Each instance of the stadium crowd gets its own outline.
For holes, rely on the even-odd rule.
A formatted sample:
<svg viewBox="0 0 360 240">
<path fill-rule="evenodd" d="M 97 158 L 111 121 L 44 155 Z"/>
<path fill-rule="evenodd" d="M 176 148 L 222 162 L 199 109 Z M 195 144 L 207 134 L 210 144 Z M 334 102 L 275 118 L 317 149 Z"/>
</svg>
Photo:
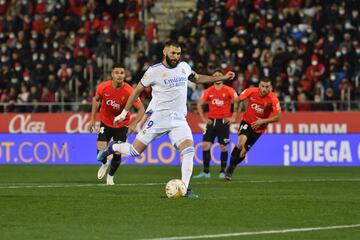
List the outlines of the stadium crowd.
<svg viewBox="0 0 360 240">
<path fill-rule="evenodd" d="M 238 93 L 247 87 L 257 84 L 261 77 L 271 77 L 274 89 L 282 103 L 297 103 L 286 105 L 288 110 L 306 111 L 313 110 L 338 110 L 342 108 L 333 104 L 310 104 L 308 100 L 317 103 L 330 100 L 343 101 L 347 100 L 358 101 L 360 97 L 359 83 L 360 71 L 360 20 L 357 0 L 330 0 L 325 2 L 320 0 L 216 0 L 212 1 L 198 0 L 196 9 L 180 12 L 169 37 L 177 40 L 181 43 L 184 58 L 190 63 L 196 72 L 208 74 L 220 67 L 226 71 L 231 70 L 237 73 L 237 79 L 227 84 L 235 88 Z M 0 103 L 70 102 L 79 101 L 90 102 L 96 84 L 107 76 L 105 65 L 121 61 L 129 72 L 126 80 L 133 85 L 137 83 L 148 66 L 160 61 L 162 45 L 157 34 L 156 12 L 152 0 L 143 1 L 143 6 L 135 0 L 128 1 L 118 0 L 95 1 L 73 0 L 48 1 L 38 0 L 0 0 Z M 197 102 L 205 86 L 200 84 L 189 88 L 188 97 L 190 102 Z M 8 107 L 7 111 L 49 111 L 47 107 Z M 145 104 L 149 100 L 150 92 L 146 90 L 141 97 Z M 147 21 L 142 20 L 143 10 L 149 13 Z M 130 48 L 131 43 L 137 47 Z M 81 99 L 77 98 L 80 93 Z"/>
<path fill-rule="evenodd" d="M 141 12 L 148 9 L 153 5 L 151 0 L 143 1 L 141 6 L 137 0 L 126 1 L 112 0 L 101 1 L 69 0 L 49 1 L 41 0 L 0 0 L 0 103 L 43 103 L 84 101 L 89 102 L 99 81 L 104 81 L 113 63 L 119 59 L 127 59 L 130 41 L 135 42 L 141 37 L 143 27 L 139 17 Z M 27 111 L 40 112 L 50 110 L 47 106 L 39 107 L 35 104 L 29 107 L 20 107 L 8 106 L 7 111 Z M 146 37 L 148 41 L 152 41 L 153 34 L 147 33 Z M 154 23 L 149 22 L 148 28 L 155 28 Z M 114 52 L 120 53 L 116 56 Z"/>
</svg>

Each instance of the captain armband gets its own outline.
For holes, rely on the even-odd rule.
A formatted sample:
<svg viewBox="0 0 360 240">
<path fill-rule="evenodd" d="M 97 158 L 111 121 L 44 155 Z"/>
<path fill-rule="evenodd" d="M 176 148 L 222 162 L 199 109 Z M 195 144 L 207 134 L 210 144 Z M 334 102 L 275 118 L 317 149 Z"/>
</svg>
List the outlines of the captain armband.
<svg viewBox="0 0 360 240">
<path fill-rule="evenodd" d="M 188 80 L 192 82 L 196 82 L 196 76 L 195 78 L 196 75 L 195 74 L 197 73 L 193 72 L 188 76 Z"/>
</svg>

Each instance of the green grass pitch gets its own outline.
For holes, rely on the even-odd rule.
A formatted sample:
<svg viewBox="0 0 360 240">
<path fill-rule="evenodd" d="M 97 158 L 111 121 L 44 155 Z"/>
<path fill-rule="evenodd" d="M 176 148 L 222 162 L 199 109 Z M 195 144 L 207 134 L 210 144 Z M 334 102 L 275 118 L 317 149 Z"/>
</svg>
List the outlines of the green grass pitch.
<svg viewBox="0 0 360 240">
<path fill-rule="evenodd" d="M 98 166 L 94 165 L 52 166 L 40 166 L 0 165 L 0 240 L 65 239 L 87 240 L 96 239 L 151 239 L 156 238 L 173 239 L 246 239 L 283 240 L 326 239 L 356 240 L 360 239 L 360 168 L 345 167 L 341 168 L 329 167 L 241 167 L 237 168 L 232 182 L 224 182 L 218 179 L 218 167 L 212 167 L 212 179 L 193 179 L 191 183 L 194 192 L 200 195 L 200 199 L 165 199 L 164 189 L 165 183 L 172 178 L 180 178 L 180 166 L 133 166 L 125 165 L 120 167 L 115 178 L 116 186 L 107 186 L 96 178 Z M 280 232 L 284 229 L 309 229 L 309 231 Z M 332 229 L 325 229 L 330 226 L 354 226 L 349 228 L 343 227 Z M 201 167 L 195 167 L 194 174 L 199 173 Z"/>
</svg>

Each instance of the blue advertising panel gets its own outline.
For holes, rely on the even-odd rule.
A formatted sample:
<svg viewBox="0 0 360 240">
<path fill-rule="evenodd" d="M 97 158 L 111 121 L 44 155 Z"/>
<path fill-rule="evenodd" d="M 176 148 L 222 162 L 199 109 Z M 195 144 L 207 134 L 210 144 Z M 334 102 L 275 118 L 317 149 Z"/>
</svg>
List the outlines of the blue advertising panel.
<svg viewBox="0 0 360 240">
<path fill-rule="evenodd" d="M 360 134 L 264 134 L 258 141 L 250 151 L 243 164 L 248 165 L 307 166 L 360 166 Z M 97 136 L 92 134 L 0 134 L 0 164 L 99 164 L 96 160 L 96 142 Z M 180 155 L 171 145 L 169 138 L 167 136 L 163 136 L 149 145 L 141 156 L 134 158 L 133 157 L 123 158 L 122 164 L 153 165 L 180 165 Z M 194 162 L 197 165 L 202 164 L 202 149 L 201 144 L 202 138 L 202 134 L 194 134 L 194 139 L 196 152 Z M 218 144 L 214 144 L 211 149 L 212 157 L 212 165 L 220 165 L 220 149 Z M 233 147 L 237 140 L 237 136 L 232 134 L 230 140 L 231 143 L 229 149 Z M 128 138 L 131 143 L 135 136 L 133 135 Z"/>
<path fill-rule="evenodd" d="M 249 165 L 272 165 L 295 166 L 360 166 L 360 134 L 282 134 L 276 135 L 264 134 L 254 146 L 249 153 Z"/>
<path fill-rule="evenodd" d="M 96 164 L 96 135 L 92 134 L 0 134 L 0 164 Z"/>
</svg>

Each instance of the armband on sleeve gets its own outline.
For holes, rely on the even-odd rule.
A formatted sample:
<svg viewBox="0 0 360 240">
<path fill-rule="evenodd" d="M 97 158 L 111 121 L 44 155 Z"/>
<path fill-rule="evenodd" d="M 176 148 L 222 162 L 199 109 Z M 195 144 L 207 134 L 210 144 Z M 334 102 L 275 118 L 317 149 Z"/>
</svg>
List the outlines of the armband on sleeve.
<svg viewBox="0 0 360 240">
<path fill-rule="evenodd" d="M 188 80 L 192 82 L 195 82 L 196 80 L 195 76 L 195 72 L 193 72 L 188 76 Z"/>
</svg>

